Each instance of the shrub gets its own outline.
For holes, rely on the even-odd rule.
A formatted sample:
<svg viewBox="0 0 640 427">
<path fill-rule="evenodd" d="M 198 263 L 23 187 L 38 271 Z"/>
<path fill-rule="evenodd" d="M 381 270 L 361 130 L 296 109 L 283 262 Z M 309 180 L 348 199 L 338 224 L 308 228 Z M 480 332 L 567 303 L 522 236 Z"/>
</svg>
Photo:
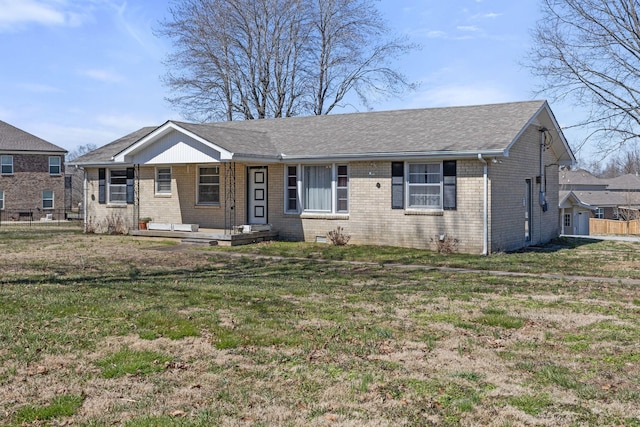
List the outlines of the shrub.
<svg viewBox="0 0 640 427">
<path fill-rule="evenodd" d="M 437 252 L 443 254 L 449 254 L 457 252 L 458 248 L 459 240 L 450 236 L 445 234 L 446 235 L 436 235 L 435 238 L 431 238 L 431 242 L 435 243 Z"/>
<path fill-rule="evenodd" d="M 327 233 L 327 237 L 331 242 L 334 246 L 340 246 L 347 245 L 351 237 L 350 235 L 344 233 L 344 229 L 338 226 L 335 230 L 330 231 Z"/>
<path fill-rule="evenodd" d="M 104 227 L 108 234 L 126 234 L 128 231 L 124 220 L 120 214 L 112 213 L 106 217 Z"/>
</svg>

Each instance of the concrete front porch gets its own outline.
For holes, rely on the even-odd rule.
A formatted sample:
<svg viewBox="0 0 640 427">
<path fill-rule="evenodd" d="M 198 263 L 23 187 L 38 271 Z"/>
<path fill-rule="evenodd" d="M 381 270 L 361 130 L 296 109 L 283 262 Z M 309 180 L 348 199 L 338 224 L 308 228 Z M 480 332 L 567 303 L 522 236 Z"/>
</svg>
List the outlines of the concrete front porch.
<svg viewBox="0 0 640 427">
<path fill-rule="evenodd" d="M 235 246 L 261 242 L 276 239 L 279 233 L 273 231 L 261 231 L 237 232 L 230 235 L 228 230 L 218 229 L 205 229 L 201 228 L 196 232 L 176 231 L 154 230 L 130 230 L 128 235 L 143 237 L 160 237 L 176 239 L 180 239 L 182 243 L 188 243 L 206 245 Z"/>
</svg>

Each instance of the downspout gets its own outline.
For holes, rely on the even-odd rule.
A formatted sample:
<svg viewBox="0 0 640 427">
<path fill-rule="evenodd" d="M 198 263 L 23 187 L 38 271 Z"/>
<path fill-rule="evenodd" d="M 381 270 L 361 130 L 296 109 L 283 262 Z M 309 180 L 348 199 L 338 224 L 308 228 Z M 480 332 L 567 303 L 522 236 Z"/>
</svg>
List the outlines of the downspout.
<svg viewBox="0 0 640 427">
<path fill-rule="evenodd" d="M 86 170 L 87 169 L 82 168 L 83 172 L 83 225 L 85 235 L 87 232 L 87 220 L 88 222 L 87 212 L 88 212 L 87 208 L 88 202 L 87 204 L 88 194 L 88 174 Z"/>
<path fill-rule="evenodd" d="M 483 211 L 483 250 L 482 255 L 488 255 L 488 164 L 486 160 L 482 157 L 482 154 L 478 153 L 478 160 L 483 163 L 483 204 L 484 202 Z"/>
</svg>

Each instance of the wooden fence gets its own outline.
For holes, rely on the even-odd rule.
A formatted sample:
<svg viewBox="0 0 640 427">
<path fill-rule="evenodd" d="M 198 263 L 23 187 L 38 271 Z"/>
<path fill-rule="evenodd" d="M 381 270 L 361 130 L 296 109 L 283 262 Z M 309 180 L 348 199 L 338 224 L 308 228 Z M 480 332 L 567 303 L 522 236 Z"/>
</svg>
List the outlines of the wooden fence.
<svg viewBox="0 0 640 427">
<path fill-rule="evenodd" d="M 589 225 L 589 235 L 633 235 L 640 234 L 640 220 L 625 221 L 590 218 Z"/>
</svg>

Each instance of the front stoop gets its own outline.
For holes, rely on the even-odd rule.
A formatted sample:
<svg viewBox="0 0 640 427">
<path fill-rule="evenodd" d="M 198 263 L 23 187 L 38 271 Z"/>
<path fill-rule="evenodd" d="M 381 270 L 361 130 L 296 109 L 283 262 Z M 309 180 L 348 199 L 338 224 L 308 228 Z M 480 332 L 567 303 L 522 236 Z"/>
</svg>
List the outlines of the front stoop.
<svg viewBox="0 0 640 427">
<path fill-rule="evenodd" d="M 212 246 L 216 245 L 223 246 L 235 246 L 255 243 L 277 239 L 279 232 L 271 231 L 251 231 L 247 233 L 225 234 L 222 230 L 219 232 L 188 232 L 161 230 L 130 230 L 129 235 L 141 237 L 155 237 L 180 239 L 182 243 L 200 245 Z"/>
</svg>

